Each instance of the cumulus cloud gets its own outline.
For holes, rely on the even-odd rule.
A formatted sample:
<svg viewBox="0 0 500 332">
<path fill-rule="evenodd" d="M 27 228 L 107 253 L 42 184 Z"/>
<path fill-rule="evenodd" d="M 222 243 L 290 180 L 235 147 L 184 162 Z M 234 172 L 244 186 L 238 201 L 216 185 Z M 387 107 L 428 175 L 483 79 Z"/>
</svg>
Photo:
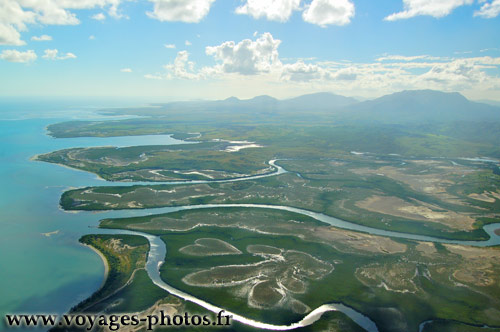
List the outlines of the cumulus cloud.
<svg viewBox="0 0 500 332">
<path fill-rule="evenodd" d="M 433 65 L 429 71 L 419 77 L 420 80 L 433 82 L 450 87 L 458 88 L 468 86 L 472 84 L 477 84 L 486 79 L 486 74 L 481 69 L 481 64 L 474 58 L 464 59 L 457 59 L 453 61 Z"/>
<path fill-rule="evenodd" d="M 351 20 L 354 16 L 355 12 L 355 7 L 351 0 L 313 0 L 309 6 L 305 10 L 302 16 L 304 21 L 324 27 L 328 25 L 345 25 L 351 22 Z"/>
<path fill-rule="evenodd" d="M 24 45 L 25 43 L 21 38 L 20 32 L 27 31 L 28 25 L 32 24 L 55 25 L 78 25 L 80 22 L 73 10 L 90 9 L 98 7 L 102 8 L 106 8 L 109 15 L 117 18 L 122 16 L 119 13 L 119 5 L 124 0 L 46 0 L 42 1 L 26 0 L 0 0 L 0 45 Z"/>
<path fill-rule="evenodd" d="M 44 35 L 46 34 L 39 36 L 32 36 L 31 39 L 33 41 L 51 41 L 52 39 L 52 37 L 48 35 Z"/>
<path fill-rule="evenodd" d="M 386 17 L 385 20 L 392 21 L 411 18 L 417 16 L 424 15 L 431 16 L 437 18 L 443 17 L 449 15 L 452 11 L 458 7 L 465 5 L 470 5 L 474 3 L 474 0 L 438 0 L 440 1 L 432 0 L 403 0 L 404 10 L 400 12 L 394 13 Z"/>
<path fill-rule="evenodd" d="M 11 25 L 0 23 L 0 45 L 12 45 L 19 46 L 27 44 L 25 42 L 21 40 L 21 36 L 18 30 L 17 30 Z"/>
<path fill-rule="evenodd" d="M 165 48 L 170 49 L 175 49 L 176 47 L 176 45 L 174 44 L 165 44 L 165 46 L 164 44 Z"/>
<path fill-rule="evenodd" d="M 185 41 L 185 46 L 190 46 L 193 44 L 188 40 Z"/>
<path fill-rule="evenodd" d="M 56 49 L 46 49 L 42 58 L 49 60 L 60 60 L 73 59 L 77 56 L 72 53 L 67 53 L 62 55 L 58 55 L 59 53 L 60 52 Z"/>
<path fill-rule="evenodd" d="M 299 60 L 293 63 L 283 64 L 279 79 L 304 88 L 319 87 L 326 88 L 348 94 L 373 94 L 377 95 L 383 92 L 388 93 L 405 89 L 434 89 L 446 91 L 474 91 L 479 94 L 500 89 L 500 77 L 494 73 L 500 71 L 500 57 L 463 57 L 453 58 L 424 55 L 409 56 L 393 55 L 388 55 L 367 63 L 335 62 L 319 62 Z"/>
<path fill-rule="evenodd" d="M 301 0 L 247 0 L 244 4 L 236 8 L 235 12 L 238 14 L 243 14 L 251 16 L 256 19 L 264 18 L 268 20 L 282 22 L 288 21 L 294 11 L 299 11 L 303 10 L 302 17 L 304 21 L 324 27 L 328 25 L 345 25 L 350 23 L 355 13 L 355 6 L 351 0 L 313 0 L 308 4 L 301 6 Z"/>
<path fill-rule="evenodd" d="M 216 0 L 148 0 L 154 3 L 154 8 L 152 12 L 147 12 L 147 15 L 152 18 L 161 21 L 178 21 L 188 23 L 195 23 L 199 22 L 209 13 L 211 5 Z"/>
<path fill-rule="evenodd" d="M 493 1 L 483 4 L 481 8 L 479 10 L 475 11 L 474 16 L 479 16 L 485 18 L 493 18 L 497 17 L 500 13 L 500 0 L 493 0 Z"/>
<path fill-rule="evenodd" d="M 189 54 L 186 50 L 178 52 L 178 53 L 173 63 L 163 66 L 167 71 L 167 78 L 174 78 L 172 77 L 183 79 L 196 79 L 200 78 L 200 75 L 194 72 L 194 66 L 195 66 L 194 62 L 189 61 Z"/>
<path fill-rule="evenodd" d="M 281 76 L 282 79 L 287 81 L 306 82 L 313 80 L 317 80 L 322 78 L 325 74 L 323 69 L 319 66 L 315 64 L 307 64 L 302 61 L 304 60 L 298 60 L 300 61 L 290 64 L 284 64 L 283 69 Z"/>
<path fill-rule="evenodd" d="M 500 57 L 443 57 L 428 55 L 385 55 L 366 63 L 318 61 L 314 58 L 297 60 L 280 58 L 278 50 L 281 41 L 276 39 L 268 32 L 254 38 L 240 41 L 226 41 L 219 45 L 206 47 L 205 53 L 216 61 L 214 65 L 197 68 L 194 62 L 189 59 L 189 52 L 179 51 L 174 61 L 163 67 L 167 72 L 144 75 L 149 79 L 185 79 L 192 80 L 215 79 L 228 82 L 243 82 L 255 86 L 262 86 L 279 83 L 287 88 L 303 90 L 328 89 L 341 93 L 355 95 L 378 95 L 382 92 L 388 93 L 405 89 L 434 89 L 446 91 L 475 91 L 480 94 L 500 90 L 500 78 L 497 73 L 500 69 Z"/>
<path fill-rule="evenodd" d="M 132 69 L 130 68 L 124 68 L 120 70 L 121 72 L 126 73 L 131 73 L 132 71 Z"/>
<path fill-rule="evenodd" d="M 37 56 L 36 53 L 32 50 L 30 50 L 23 52 L 15 50 L 3 50 L 0 54 L 0 59 L 5 60 L 10 62 L 25 63 L 30 62 L 36 60 Z"/>
<path fill-rule="evenodd" d="M 186 50 L 178 52 L 175 60 L 171 63 L 164 66 L 166 74 L 149 74 L 145 77 L 151 79 L 193 79 L 222 78 L 228 75 L 243 75 L 245 76 L 271 73 L 279 75 L 282 65 L 278 57 L 278 47 L 281 41 L 274 39 L 270 33 L 265 33 L 255 40 L 246 39 L 237 43 L 233 41 L 227 41 L 219 45 L 206 47 L 205 52 L 208 55 L 213 57 L 217 63 L 212 66 L 206 66 L 199 69 L 195 69 L 195 63 L 189 60 L 189 54 Z"/>
<path fill-rule="evenodd" d="M 102 13 L 98 13 L 92 16 L 90 17 L 95 20 L 102 21 L 106 19 L 106 18 L 105 14 L 101 12 Z"/>
<path fill-rule="evenodd" d="M 24 10 L 17 1 L 9 0 L 4 0 L 0 2 L 0 45 L 23 45 L 26 43 L 21 40 L 21 36 L 19 31 L 23 31 L 27 30 L 27 24 L 36 22 L 36 13 Z"/>
<path fill-rule="evenodd" d="M 213 56 L 215 60 L 219 62 L 218 69 L 224 73 L 236 73 L 244 75 L 252 75 L 269 72 L 274 68 L 281 66 L 278 56 L 278 48 L 281 42 L 280 40 L 275 40 L 270 33 L 264 33 L 255 41 L 248 39 L 243 40 L 237 44 L 233 41 L 228 41 L 216 46 L 210 46 L 206 47 L 206 54 Z"/>
<path fill-rule="evenodd" d="M 300 9 L 300 4 L 301 0 L 247 0 L 246 3 L 241 6 L 236 8 L 235 13 L 240 14 L 249 15 L 256 19 L 265 18 L 272 21 L 285 22 L 289 19 L 293 12 Z"/>
<path fill-rule="evenodd" d="M 305 63 L 303 59 L 296 62 L 283 65 L 281 77 L 281 80 L 295 82 L 322 82 L 345 81 L 353 81 L 357 79 L 359 70 L 351 64 L 325 63 L 314 64 L 312 63 Z"/>
</svg>

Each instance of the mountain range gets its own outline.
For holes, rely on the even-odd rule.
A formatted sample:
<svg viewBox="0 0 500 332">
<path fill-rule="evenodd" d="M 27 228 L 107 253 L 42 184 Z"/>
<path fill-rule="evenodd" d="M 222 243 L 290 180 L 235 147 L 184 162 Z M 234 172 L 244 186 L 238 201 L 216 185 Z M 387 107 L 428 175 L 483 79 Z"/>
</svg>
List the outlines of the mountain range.
<svg viewBox="0 0 500 332">
<path fill-rule="evenodd" d="M 213 113 L 219 116 L 225 114 L 234 114 L 275 117 L 280 116 L 288 116 L 292 118 L 299 118 L 316 115 L 333 119 L 337 123 L 353 122 L 391 124 L 441 123 L 461 121 L 472 121 L 476 122 L 491 121 L 500 121 L 500 107 L 489 104 L 471 101 L 459 93 L 453 93 L 430 90 L 408 90 L 387 95 L 371 100 L 363 101 L 327 92 L 308 94 L 293 98 L 281 100 L 265 95 L 255 97 L 251 99 L 242 100 L 235 97 L 214 101 L 199 101 L 177 102 L 162 104 L 155 104 L 158 108 L 155 113 L 159 114 L 200 112 L 201 113 Z"/>
</svg>

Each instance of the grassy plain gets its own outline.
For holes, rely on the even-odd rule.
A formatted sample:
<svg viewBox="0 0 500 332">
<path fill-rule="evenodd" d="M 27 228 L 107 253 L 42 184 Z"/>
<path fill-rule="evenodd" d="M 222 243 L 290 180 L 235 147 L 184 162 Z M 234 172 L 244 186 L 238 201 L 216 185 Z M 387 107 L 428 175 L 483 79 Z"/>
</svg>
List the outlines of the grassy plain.
<svg viewBox="0 0 500 332">
<path fill-rule="evenodd" d="M 201 212 L 196 210 L 134 218 L 103 220 L 101 227 L 135 229 L 161 236 L 167 246 L 167 256 L 161 268 L 161 277 L 175 287 L 247 316 L 276 323 L 289 323 L 300 318 L 305 312 L 324 303 L 342 302 L 365 314 L 375 321 L 381 331 L 417 331 L 419 323 L 431 319 L 453 320 L 471 324 L 484 323 L 493 326 L 500 326 L 500 279 L 500 248 L 473 248 L 456 245 L 441 245 L 425 242 L 394 240 L 381 237 L 356 238 L 357 233 L 344 231 L 320 224 L 314 220 L 294 213 L 269 210 L 233 208 L 219 208 Z M 241 254 L 200 256 L 185 252 L 182 248 L 195 244 L 198 239 L 219 239 L 239 250 Z M 383 241 L 390 241 L 382 248 Z M 316 267 L 322 273 L 315 274 Z M 309 257 L 305 261 L 299 257 Z"/>
<path fill-rule="evenodd" d="M 486 239 L 487 235 L 482 229 L 482 225 L 498 221 L 500 214 L 500 176 L 494 173 L 490 165 L 478 161 L 435 159 L 407 159 L 399 156 L 353 155 L 346 158 L 294 160 L 281 160 L 277 162 L 290 172 L 277 176 L 239 182 L 194 184 L 190 185 L 161 185 L 82 188 L 68 191 L 62 195 L 61 204 L 65 210 L 100 210 L 146 208 L 200 204 L 248 203 L 291 206 L 318 212 L 375 228 L 454 239 Z"/>
<path fill-rule="evenodd" d="M 103 254 L 106 260 L 109 269 L 105 282 L 101 288 L 90 297 L 72 309 L 74 311 L 85 311 L 90 310 L 102 300 L 111 296 L 126 285 L 130 280 L 134 279 L 134 275 L 138 269 L 143 268 L 146 261 L 147 253 L 149 250 L 148 240 L 142 237 L 126 235 L 85 235 L 80 240 L 81 243 L 91 246 Z"/>
<path fill-rule="evenodd" d="M 159 288 L 151 282 L 145 270 L 145 256 L 148 250 L 147 240 L 141 236 L 121 235 L 87 235 L 81 238 L 81 242 L 94 247 L 102 253 L 108 262 L 109 266 L 108 276 L 103 287 L 89 298 L 73 308 L 71 313 L 125 314 L 123 313 L 136 314 L 144 318 L 150 315 L 159 315 L 161 310 L 166 314 L 173 316 L 177 314 L 183 315 L 186 311 L 191 314 L 208 315 L 214 319 L 214 314 L 207 312 L 198 306 L 180 299 Z M 359 327 L 343 314 L 339 313 L 328 313 L 323 319 L 309 327 L 300 329 L 297 331 L 316 331 L 320 328 L 334 327 L 339 331 L 363 331 Z M 218 252 L 212 252 L 209 256 L 218 256 L 228 254 L 219 250 L 221 245 L 227 249 L 227 243 L 221 240 L 217 241 L 199 241 L 198 244 L 207 245 Z M 211 331 L 253 331 L 257 330 L 237 323 L 229 327 L 219 328 L 210 328 Z M 137 326 L 121 326 L 120 331 L 132 332 L 145 330 L 145 325 L 144 324 Z M 177 329 L 183 331 L 205 331 L 204 327 L 178 327 Z M 179 252 L 191 256 L 200 256 L 195 253 L 179 248 Z M 86 328 L 69 327 L 63 331 L 86 331 Z M 163 331 L 172 330 L 170 328 L 158 328 L 154 330 Z M 61 329 L 55 328 L 51 331 L 60 331 Z M 106 329 L 96 329 L 100 331 Z"/>
<path fill-rule="evenodd" d="M 60 164 L 82 170 L 92 172 L 109 181 L 168 181 L 191 180 L 210 180 L 236 178 L 244 176 L 262 174 L 272 172 L 273 168 L 266 164 L 265 155 L 258 155 L 254 153 L 243 154 L 226 152 L 226 149 L 245 145 L 245 143 L 236 144 L 215 142 L 207 143 L 173 145 L 169 146 L 146 146 L 117 148 L 111 147 L 89 148 L 77 148 L 62 150 L 37 156 L 37 160 Z"/>
</svg>

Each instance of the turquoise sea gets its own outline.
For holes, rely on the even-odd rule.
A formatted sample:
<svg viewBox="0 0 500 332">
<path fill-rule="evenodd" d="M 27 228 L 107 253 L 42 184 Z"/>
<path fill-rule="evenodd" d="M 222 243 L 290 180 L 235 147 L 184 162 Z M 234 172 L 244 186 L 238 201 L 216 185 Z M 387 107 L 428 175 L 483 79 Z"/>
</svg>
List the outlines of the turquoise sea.
<svg viewBox="0 0 500 332">
<path fill-rule="evenodd" d="M 69 187 L 76 187 L 103 184 L 95 175 L 29 159 L 34 155 L 69 147 L 110 145 L 119 146 L 150 144 L 172 144 L 181 142 L 164 135 L 135 137 L 54 139 L 47 135 L 45 128 L 49 124 L 67 120 L 106 119 L 95 112 L 103 107 L 122 106 L 126 105 L 111 101 L 84 101 L 12 100 L 0 100 L 0 298 L 0 312 L 1 322 L 6 313 L 63 313 L 73 306 L 93 293 L 102 284 L 104 268 L 100 259 L 94 252 L 78 243 L 79 236 L 92 232 L 88 227 L 96 226 L 101 215 L 92 213 L 67 213 L 59 210 L 59 199 L 62 192 Z M 48 237 L 41 233 L 58 232 Z"/>
</svg>

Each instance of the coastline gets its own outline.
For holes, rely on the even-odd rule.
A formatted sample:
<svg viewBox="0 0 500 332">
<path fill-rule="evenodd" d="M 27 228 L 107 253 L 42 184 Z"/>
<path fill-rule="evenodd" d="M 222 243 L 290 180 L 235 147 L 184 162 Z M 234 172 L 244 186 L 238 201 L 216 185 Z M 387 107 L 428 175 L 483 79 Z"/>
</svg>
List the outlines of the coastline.
<svg viewBox="0 0 500 332">
<path fill-rule="evenodd" d="M 114 183 L 110 186 L 136 186 L 159 185 L 171 185 L 194 184 L 207 183 L 230 182 L 237 182 L 246 180 L 250 180 L 282 174 L 288 172 L 281 167 L 274 164 L 274 160 L 270 160 L 269 163 L 275 169 L 271 171 L 262 173 L 257 173 L 253 175 L 245 175 L 237 177 L 220 179 L 200 180 L 181 179 L 177 180 L 161 181 L 155 181 L 146 179 L 138 181 L 136 180 L 108 180 L 102 177 L 97 173 L 90 171 L 77 168 L 60 163 L 41 160 L 37 158 L 42 154 L 36 154 L 29 158 L 30 161 L 42 162 L 63 167 L 75 171 L 84 172 L 88 174 L 95 175 L 96 179 L 108 183 Z M 72 188 L 73 189 L 80 189 L 84 187 Z"/>
<path fill-rule="evenodd" d="M 102 252 L 101 252 L 96 248 L 90 245 L 83 243 L 80 244 L 82 245 L 89 248 L 97 254 L 98 254 L 101 259 L 103 263 L 105 268 L 104 271 L 104 277 L 102 283 L 98 289 L 97 288 L 96 292 L 102 289 L 106 282 L 108 277 L 109 271 L 109 264 L 106 258 Z"/>
<path fill-rule="evenodd" d="M 38 162 L 43 162 L 48 164 L 57 165 L 71 170 L 76 171 L 84 172 L 88 174 L 95 175 L 97 180 L 102 181 L 109 182 L 109 181 L 99 176 L 98 174 L 80 169 L 69 166 L 64 164 L 51 162 L 46 161 L 38 159 L 39 156 L 45 154 L 43 153 L 41 154 L 36 154 L 29 158 L 29 161 Z"/>
</svg>

